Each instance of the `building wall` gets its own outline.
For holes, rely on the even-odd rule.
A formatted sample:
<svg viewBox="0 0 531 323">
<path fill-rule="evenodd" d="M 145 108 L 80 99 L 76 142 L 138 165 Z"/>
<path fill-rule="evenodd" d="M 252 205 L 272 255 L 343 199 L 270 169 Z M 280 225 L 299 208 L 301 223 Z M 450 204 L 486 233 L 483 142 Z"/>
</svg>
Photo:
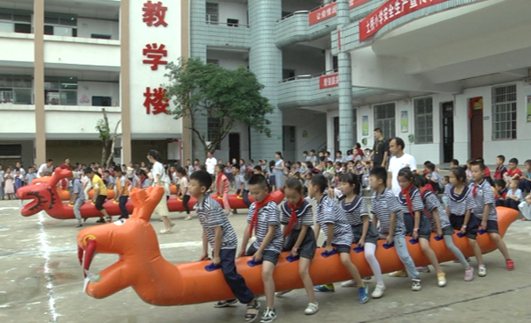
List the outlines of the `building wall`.
<svg viewBox="0 0 531 323">
<path fill-rule="evenodd" d="M 228 19 L 238 19 L 240 24 L 244 25 L 248 25 L 247 10 L 247 5 L 244 3 L 239 3 L 227 1 L 207 1 L 209 2 L 219 2 L 219 23 L 226 23 Z"/>
<path fill-rule="evenodd" d="M 14 166 L 17 161 L 21 161 L 23 167 L 26 169 L 33 164 L 33 154 L 34 148 L 33 150 L 34 143 L 33 145 L 33 140 L 11 140 L 5 137 L 0 140 L 0 145 L 18 144 L 21 145 L 21 156 L 20 160 L 12 159 L 7 159 L 0 157 L 0 164 L 3 165 L 3 170 L 5 170 L 7 166 Z"/>
<path fill-rule="evenodd" d="M 97 139 L 99 134 L 95 128 L 99 120 L 104 118 L 100 108 L 89 108 L 65 106 L 46 106 L 46 129 L 47 135 L 55 135 L 65 139 L 84 138 Z M 119 108 L 112 109 L 112 107 L 106 109 L 111 131 L 114 132 L 115 127 L 120 117 L 120 113 Z M 118 127 L 118 133 L 121 133 L 121 127 Z"/>
<path fill-rule="evenodd" d="M 327 133 L 326 114 L 317 112 L 311 110 L 297 109 L 287 109 L 283 111 L 283 126 L 295 126 L 295 145 L 296 149 L 293 151 L 284 151 L 283 153 L 286 160 L 297 161 L 302 161 L 302 151 L 309 151 L 312 149 L 317 149 L 327 141 Z M 273 155 L 270 159 L 274 159 Z"/>
<path fill-rule="evenodd" d="M 78 18 L 77 25 L 77 36 L 85 38 L 91 38 L 91 34 L 97 34 L 110 35 L 112 40 L 119 40 L 119 22 L 115 21 L 84 18 Z"/>
<path fill-rule="evenodd" d="M 89 164 L 93 162 L 101 163 L 101 158 L 102 148 L 101 141 L 97 140 L 46 140 L 46 146 L 47 158 L 53 158 L 55 167 L 62 164 L 65 158 L 70 158 L 71 163 Z"/>
<path fill-rule="evenodd" d="M 295 75 L 314 74 L 322 73 L 326 70 L 325 61 L 325 55 L 323 54 L 321 49 L 305 46 L 297 46 L 296 49 L 292 50 L 283 53 L 283 69 L 290 69 L 295 70 Z"/>
<path fill-rule="evenodd" d="M 119 100 L 120 96 L 119 89 L 119 83 L 103 82 L 94 82 L 78 81 L 77 99 L 78 101 L 77 105 L 82 106 L 92 106 L 92 97 L 95 96 L 111 97 L 111 105 L 114 105 L 114 103 L 120 104 Z"/>
</svg>

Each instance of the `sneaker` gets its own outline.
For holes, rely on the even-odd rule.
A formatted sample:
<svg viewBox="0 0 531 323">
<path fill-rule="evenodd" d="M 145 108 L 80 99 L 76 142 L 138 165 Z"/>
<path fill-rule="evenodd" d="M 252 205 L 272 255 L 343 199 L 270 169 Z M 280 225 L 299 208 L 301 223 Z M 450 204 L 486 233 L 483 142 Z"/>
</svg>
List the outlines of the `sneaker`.
<svg viewBox="0 0 531 323">
<path fill-rule="evenodd" d="M 281 297 L 286 294 L 292 291 L 293 290 L 288 290 L 286 291 L 277 292 L 276 291 L 275 296 L 280 297 Z"/>
<path fill-rule="evenodd" d="M 371 296 L 375 299 L 380 298 L 382 297 L 386 288 L 384 285 L 381 285 L 377 284 Z"/>
<path fill-rule="evenodd" d="M 238 302 L 238 300 L 236 299 L 231 299 L 233 300 L 219 301 L 213 306 L 216 308 L 220 308 L 229 307 L 237 304 Z"/>
<path fill-rule="evenodd" d="M 266 323 L 273 322 L 277 317 L 275 309 L 266 308 L 266 310 L 263 315 L 260 322 L 262 323 Z"/>
<path fill-rule="evenodd" d="M 353 280 L 346 281 L 342 283 L 341 282 L 341 287 L 357 287 L 357 283 L 352 279 Z"/>
<path fill-rule="evenodd" d="M 474 269 L 471 265 L 470 268 L 465 270 L 465 276 L 464 280 L 467 281 L 472 281 L 474 277 Z"/>
<path fill-rule="evenodd" d="M 319 308 L 319 304 L 317 303 L 309 303 L 307 308 L 305 310 L 305 314 L 308 315 L 312 315 L 318 312 Z"/>
<path fill-rule="evenodd" d="M 486 265 L 479 265 L 478 274 L 479 277 L 485 277 L 487 274 L 487 270 L 485 266 Z"/>
<path fill-rule="evenodd" d="M 514 263 L 512 259 L 507 259 L 506 262 L 506 266 L 507 270 L 511 271 L 514 270 Z"/>
<path fill-rule="evenodd" d="M 411 289 L 414 291 L 420 291 L 422 288 L 421 284 L 421 280 L 418 278 L 414 279 L 412 279 L 412 285 Z"/>
<path fill-rule="evenodd" d="M 420 266 L 415 269 L 419 272 L 426 273 L 430 273 L 431 271 L 429 267 L 427 266 Z"/>
<path fill-rule="evenodd" d="M 439 287 L 443 287 L 446 286 L 447 282 L 444 271 L 442 272 L 437 274 L 438 284 Z"/>
<path fill-rule="evenodd" d="M 408 275 L 407 271 L 403 270 L 398 270 L 400 271 L 396 271 L 389 274 L 390 277 L 408 277 Z"/>
<path fill-rule="evenodd" d="M 359 298 L 359 302 L 362 304 L 364 304 L 368 302 L 369 301 L 368 288 L 369 287 L 366 286 L 358 288 Z"/>
<path fill-rule="evenodd" d="M 335 291 L 334 286 L 333 284 L 324 284 L 322 285 L 316 286 L 314 287 L 314 291 L 323 292 L 333 292 Z"/>
</svg>

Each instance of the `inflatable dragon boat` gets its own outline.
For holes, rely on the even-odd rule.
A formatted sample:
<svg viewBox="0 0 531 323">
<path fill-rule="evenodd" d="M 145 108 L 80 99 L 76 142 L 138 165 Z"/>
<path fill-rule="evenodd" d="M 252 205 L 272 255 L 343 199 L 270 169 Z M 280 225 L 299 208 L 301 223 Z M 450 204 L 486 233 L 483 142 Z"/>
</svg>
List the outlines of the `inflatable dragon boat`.
<svg viewBox="0 0 531 323">
<path fill-rule="evenodd" d="M 63 202 L 56 189 L 56 185 L 61 179 L 70 177 L 72 173 L 69 170 L 57 168 L 52 177 L 46 181 L 41 181 L 31 185 L 22 187 L 17 192 L 17 197 L 21 200 L 33 200 L 22 207 L 21 214 L 24 216 L 30 216 L 44 210 L 50 216 L 57 219 L 75 219 L 73 205 Z M 85 201 L 80 210 L 83 218 L 98 217 L 104 216 L 95 207 L 91 201 Z M 181 212 L 185 211 L 182 199 L 172 195 L 167 201 L 168 208 L 170 212 Z M 118 201 L 110 200 L 106 200 L 103 205 L 109 215 L 121 215 Z M 247 206 L 242 198 L 232 193 L 229 197 L 229 204 L 232 209 L 245 209 Z M 279 190 L 271 194 L 275 202 L 279 203 L 284 199 L 284 194 Z M 129 214 L 132 214 L 134 210 L 134 205 L 130 198 L 126 205 Z M 196 203 L 196 199 L 191 197 L 188 203 L 189 208 L 192 210 Z M 223 204 L 223 198 L 213 193 L 212 197 L 221 204 Z M 251 202 L 254 200 L 249 196 Z M 132 196 L 135 190 L 131 191 Z"/>
<path fill-rule="evenodd" d="M 157 203 L 164 193 L 161 187 L 151 187 L 145 190 L 135 191 L 130 195 L 134 205 L 134 211 L 131 218 L 81 230 L 77 237 L 79 259 L 87 276 L 86 294 L 100 300 L 128 287 L 132 287 L 143 301 L 153 305 L 166 306 L 193 304 L 234 298 L 220 270 L 207 261 L 200 261 L 175 265 L 165 260 L 161 254 L 155 231 L 148 221 Z M 314 284 L 321 284 L 346 280 L 351 278 L 348 272 L 340 262 L 339 256 L 333 252 L 326 254 L 323 249 L 318 249 L 311 264 L 310 273 Z M 292 259 L 286 251 L 280 255 L 274 274 L 276 289 L 280 291 L 304 287 L 298 272 L 298 259 Z M 252 257 L 243 257 L 236 260 L 237 269 L 256 296 L 264 293 L 261 275 L 261 265 L 252 261 Z M 384 246 L 381 240 L 376 253 L 384 273 L 404 269 L 393 247 Z M 119 260 L 115 263 L 97 274 L 90 274 L 89 269 L 95 253 L 119 254 Z M 517 219 L 519 212 L 506 208 L 498 208 L 499 232 L 503 236 L 511 223 Z M 440 262 L 450 261 L 455 257 L 446 247 L 443 240 L 431 239 L 430 244 Z M 362 251 L 351 252 L 351 259 L 359 270 L 362 277 L 373 275 Z M 416 265 L 428 265 L 429 261 L 420 250 L 419 244 L 408 243 L 408 249 Z M 477 241 L 483 253 L 493 252 L 497 247 L 487 234 L 478 235 Z M 454 243 L 468 257 L 473 256 L 473 252 L 466 239 L 454 235 Z"/>
</svg>

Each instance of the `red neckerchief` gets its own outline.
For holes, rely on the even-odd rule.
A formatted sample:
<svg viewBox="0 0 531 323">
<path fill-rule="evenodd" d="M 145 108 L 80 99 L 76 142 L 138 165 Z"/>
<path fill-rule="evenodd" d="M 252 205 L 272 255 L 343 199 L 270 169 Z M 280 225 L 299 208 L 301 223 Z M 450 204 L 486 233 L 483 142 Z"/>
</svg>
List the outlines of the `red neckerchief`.
<svg viewBox="0 0 531 323">
<path fill-rule="evenodd" d="M 301 197 L 299 201 L 295 206 L 289 202 L 287 202 L 287 204 L 290 208 L 291 210 L 291 214 L 287 229 L 284 235 L 285 238 L 290 232 L 291 232 L 293 224 L 296 222 L 297 222 L 297 217 L 296 210 L 300 208 L 304 200 L 302 197 Z"/>
<path fill-rule="evenodd" d="M 218 174 L 216 180 L 216 189 L 218 189 L 218 194 L 223 194 L 223 193 L 219 188 L 219 184 L 223 175 L 223 173 L 221 172 L 219 173 Z"/>
<path fill-rule="evenodd" d="M 406 197 L 406 200 L 408 208 L 410 212 L 411 216 L 414 216 L 414 213 L 412 209 L 412 205 L 411 194 L 410 195 L 411 190 L 414 186 L 412 183 L 407 189 L 403 189 L 401 193 Z"/>
<path fill-rule="evenodd" d="M 475 183 L 474 184 L 472 192 L 474 198 L 476 197 L 478 185 Z"/>
<path fill-rule="evenodd" d="M 422 198 L 424 203 L 425 194 L 429 191 L 431 191 L 425 186 L 425 187 L 420 191 L 421 195 Z M 423 211 L 427 218 L 431 218 L 431 215 L 424 207 Z M 424 204 L 425 206 L 425 203 Z"/>
<path fill-rule="evenodd" d="M 255 230 L 258 224 L 258 214 L 260 209 L 268 203 L 272 201 L 275 201 L 271 198 L 270 194 L 267 194 L 264 200 L 260 202 L 255 202 L 255 208 L 253 216 L 251 220 L 249 231 L 249 237 L 253 237 L 253 227 Z"/>
<path fill-rule="evenodd" d="M 143 184 L 147 178 L 147 176 L 146 176 L 142 178 L 141 179 L 140 187 L 138 188 L 142 188 Z"/>
</svg>

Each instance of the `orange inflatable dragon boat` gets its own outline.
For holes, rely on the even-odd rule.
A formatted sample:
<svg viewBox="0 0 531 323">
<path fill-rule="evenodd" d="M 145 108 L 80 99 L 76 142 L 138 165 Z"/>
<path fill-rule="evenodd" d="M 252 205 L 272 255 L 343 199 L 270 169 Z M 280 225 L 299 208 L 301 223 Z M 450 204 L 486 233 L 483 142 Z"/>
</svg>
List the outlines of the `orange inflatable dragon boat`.
<svg viewBox="0 0 531 323">
<path fill-rule="evenodd" d="M 61 200 L 66 201 L 70 200 L 70 195 L 69 191 L 61 188 L 56 183 L 55 188 L 60 199 Z M 43 176 L 45 177 L 36 178 L 32 180 L 31 185 L 33 185 L 41 183 L 46 183 L 52 180 L 52 176 Z M 107 193 L 107 199 L 113 199 L 115 196 L 115 191 L 108 188 Z M 92 198 L 94 193 L 92 188 L 88 192 L 89 198 Z"/>
<path fill-rule="evenodd" d="M 79 258 L 87 275 L 86 293 L 95 298 L 104 298 L 130 286 L 134 289 L 141 299 L 150 304 L 164 306 L 193 304 L 234 298 L 219 269 L 214 268 L 209 261 L 203 261 L 174 265 L 165 260 L 161 255 L 155 231 L 149 223 L 150 217 L 158 201 L 164 193 L 162 188 L 154 187 L 130 194 L 134 204 L 133 216 L 129 219 L 85 229 L 79 232 L 77 238 Z M 318 249 L 310 268 L 310 274 L 315 285 L 346 280 L 351 278 L 347 270 L 341 264 L 337 254 L 325 254 L 323 249 Z M 274 275 L 276 290 L 288 290 L 304 287 L 298 272 L 298 260 L 288 257 L 289 253 L 285 252 L 280 256 Z M 244 278 L 251 290 L 257 295 L 264 293 L 261 275 L 261 265 L 251 261 L 252 257 L 243 257 L 236 260 L 238 271 Z M 393 247 L 386 249 L 380 240 L 376 255 L 381 261 L 382 272 L 390 272 L 404 268 Z M 95 252 L 119 254 L 119 260 L 96 275 L 88 272 Z M 500 235 L 504 235 L 509 225 L 517 219 L 519 212 L 506 208 L 498 208 Z M 446 248 L 444 242 L 431 239 L 430 243 L 440 262 L 450 261 L 455 257 Z M 352 252 L 350 257 L 364 277 L 372 274 L 362 252 Z M 428 265 L 429 261 L 422 253 L 418 244 L 408 244 L 408 249 L 416 265 Z M 477 240 L 484 254 L 493 251 L 496 247 L 487 234 L 479 235 Z M 454 241 L 467 257 L 474 255 L 465 238 L 460 238 L 454 235 Z"/>
<path fill-rule="evenodd" d="M 21 213 L 24 216 L 30 216 L 44 210 L 50 216 L 57 219 L 76 219 L 73 210 L 73 205 L 63 203 L 57 191 L 56 186 L 59 180 L 71 177 L 71 171 L 64 169 L 56 168 L 54 175 L 48 181 L 40 181 L 34 184 L 20 188 L 17 192 L 17 197 L 21 200 L 34 199 L 22 208 Z M 83 218 L 96 217 L 101 217 L 102 215 L 90 201 L 86 201 L 82 206 L 80 210 Z M 168 208 L 170 212 L 181 212 L 185 211 L 182 199 L 172 195 L 167 201 Z M 122 215 L 117 201 L 108 200 L 102 204 L 109 215 Z M 241 198 L 234 194 L 229 195 L 230 209 L 244 209 L 248 207 Z M 284 195 L 280 190 L 272 193 L 273 199 L 279 204 L 284 197 Z M 129 214 L 133 213 L 134 206 L 130 198 L 126 205 Z M 188 206 L 192 210 L 196 203 L 196 199 L 191 196 Z M 223 199 L 216 194 L 211 196 L 222 205 Z M 251 197 L 248 198 L 253 201 Z"/>
</svg>

